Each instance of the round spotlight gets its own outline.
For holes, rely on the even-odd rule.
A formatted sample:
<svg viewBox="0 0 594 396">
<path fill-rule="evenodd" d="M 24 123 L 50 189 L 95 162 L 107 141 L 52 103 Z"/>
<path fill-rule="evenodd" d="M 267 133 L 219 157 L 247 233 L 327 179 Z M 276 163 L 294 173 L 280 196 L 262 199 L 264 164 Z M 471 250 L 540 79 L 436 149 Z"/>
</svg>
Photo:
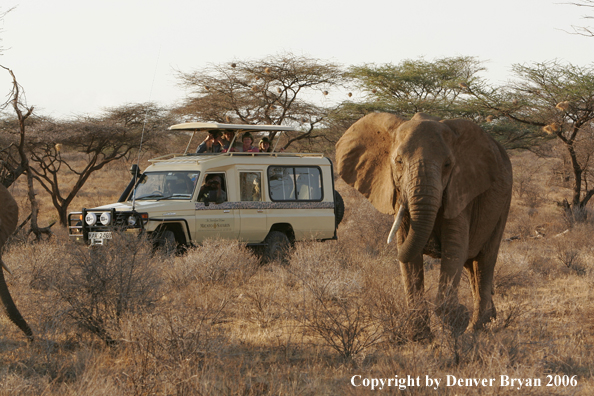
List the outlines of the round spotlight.
<svg viewBox="0 0 594 396">
<path fill-rule="evenodd" d="M 95 213 L 87 213 L 85 217 L 85 221 L 87 225 L 91 226 L 95 225 L 97 221 L 97 217 Z"/>
<path fill-rule="evenodd" d="M 136 216 L 132 215 L 130 217 L 129 215 L 127 222 L 130 227 L 132 227 L 136 226 L 137 222 Z"/>
<path fill-rule="evenodd" d="M 109 212 L 105 212 L 101 214 L 100 219 L 101 224 L 102 224 L 105 226 L 109 225 L 111 221 L 111 215 Z"/>
</svg>

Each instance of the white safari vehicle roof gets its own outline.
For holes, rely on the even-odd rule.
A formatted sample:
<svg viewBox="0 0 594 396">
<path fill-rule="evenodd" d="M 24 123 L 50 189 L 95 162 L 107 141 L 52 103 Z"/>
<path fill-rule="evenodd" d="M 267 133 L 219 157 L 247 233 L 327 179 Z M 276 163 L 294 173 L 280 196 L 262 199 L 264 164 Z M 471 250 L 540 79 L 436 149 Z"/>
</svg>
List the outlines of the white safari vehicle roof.
<svg viewBox="0 0 594 396">
<path fill-rule="evenodd" d="M 289 131 L 300 132 L 296 129 L 294 127 L 277 125 L 259 125 L 237 124 L 204 123 L 200 122 L 188 122 L 190 123 L 177 124 L 167 128 L 170 130 L 186 130 L 195 131 L 200 130 L 204 131 L 209 130 L 221 130 L 244 131 Z"/>
<path fill-rule="evenodd" d="M 188 149 L 196 132 L 204 132 L 214 130 L 224 131 L 245 132 L 249 131 L 256 132 L 269 132 L 273 131 L 282 132 L 303 132 L 290 126 L 272 125 L 227 124 L 217 123 L 190 122 L 186 123 L 173 125 L 167 129 L 178 131 L 191 131 L 192 133 L 184 154 L 168 154 L 149 160 L 153 166 L 185 166 L 189 164 L 197 165 L 206 161 L 226 161 L 230 160 L 234 163 L 251 158 L 248 163 L 264 162 L 269 163 L 270 159 L 266 160 L 265 157 L 284 158 L 286 159 L 299 157 L 303 159 L 306 158 L 317 159 L 325 157 L 320 153 L 287 153 L 281 152 L 259 153 L 245 152 L 207 153 L 198 154 L 192 153 L 188 153 Z"/>
</svg>

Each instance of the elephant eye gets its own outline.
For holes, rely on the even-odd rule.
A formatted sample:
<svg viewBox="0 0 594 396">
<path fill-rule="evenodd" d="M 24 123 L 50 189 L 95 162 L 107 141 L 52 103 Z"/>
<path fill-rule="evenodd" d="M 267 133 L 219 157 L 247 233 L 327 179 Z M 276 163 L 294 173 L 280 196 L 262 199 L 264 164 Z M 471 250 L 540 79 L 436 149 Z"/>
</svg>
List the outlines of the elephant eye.
<svg viewBox="0 0 594 396">
<path fill-rule="evenodd" d="M 395 162 L 400 165 L 402 165 L 402 158 L 399 156 L 398 155 L 395 159 Z"/>
<path fill-rule="evenodd" d="M 448 161 L 447 159 L 444 165 L 444 167 L 449 168 L 451 165 L 451 160 L 448 159 Z"/>
</svg>

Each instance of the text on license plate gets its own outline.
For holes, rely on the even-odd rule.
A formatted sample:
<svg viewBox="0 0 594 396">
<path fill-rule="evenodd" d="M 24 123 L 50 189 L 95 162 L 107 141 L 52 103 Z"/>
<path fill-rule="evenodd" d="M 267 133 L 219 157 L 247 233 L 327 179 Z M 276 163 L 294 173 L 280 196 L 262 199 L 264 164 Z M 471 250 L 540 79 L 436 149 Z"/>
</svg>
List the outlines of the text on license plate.
<svg viewBox="0 0 594 396">
<path fill-rule="evenodd" d="M 110 232 L 89 232 L 88 234 L 88 238 L 91 239 L 112 239 L 112 233 Z"/>
</svg>

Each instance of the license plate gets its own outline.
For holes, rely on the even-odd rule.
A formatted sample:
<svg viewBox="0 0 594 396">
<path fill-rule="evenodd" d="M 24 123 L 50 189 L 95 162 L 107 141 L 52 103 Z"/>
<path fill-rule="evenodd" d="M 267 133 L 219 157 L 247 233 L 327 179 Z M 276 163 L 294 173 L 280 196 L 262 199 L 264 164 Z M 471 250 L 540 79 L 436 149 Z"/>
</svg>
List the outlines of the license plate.
<svg viewBox="0 0 594 396">
<path fill-rule="evenodd" d="M 89 232 L 88 234 L 88 238 L 91 239 L 101 240 L 108 239 L 112 239 L 112 233 L 110 232 Z"/>
</svg>

